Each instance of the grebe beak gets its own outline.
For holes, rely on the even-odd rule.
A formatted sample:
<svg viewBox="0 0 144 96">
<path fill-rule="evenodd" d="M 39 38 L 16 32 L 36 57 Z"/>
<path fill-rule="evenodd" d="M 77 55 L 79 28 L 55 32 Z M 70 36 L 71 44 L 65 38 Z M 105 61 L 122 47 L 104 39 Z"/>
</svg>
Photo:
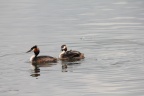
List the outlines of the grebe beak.
<svg viewBox="0 0 144 96">
<path fill-rule="evenodd" d="M 34 46 L 28 51 L 26 53 L 33 51 L 36 47 L 37 49 L 37 45 Z"/>
<path fill-rule="evenodd" d="M 30 50 L 25 53 L 28 53 L 32 51 L 32 49 L 30 49 Z"/>
</svg>

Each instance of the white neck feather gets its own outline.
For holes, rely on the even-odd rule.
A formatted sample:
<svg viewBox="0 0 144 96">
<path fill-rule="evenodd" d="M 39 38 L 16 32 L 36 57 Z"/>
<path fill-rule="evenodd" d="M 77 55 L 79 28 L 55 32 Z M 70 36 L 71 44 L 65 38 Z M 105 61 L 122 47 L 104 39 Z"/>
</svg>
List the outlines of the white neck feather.
<svg viewBox="0 0 144 96">
<path fill-rule="evenodd" d="M 63 51 L 59 54 L 59 58 L 62 58 L 62 55 L 65 54 L 65 51 Z"/>
<path fill-rule="evenodd" d="M 35 56 L 36 55 L 32 55 L 30 58 L 30 62 L 32 62 Z"/>
</svg>

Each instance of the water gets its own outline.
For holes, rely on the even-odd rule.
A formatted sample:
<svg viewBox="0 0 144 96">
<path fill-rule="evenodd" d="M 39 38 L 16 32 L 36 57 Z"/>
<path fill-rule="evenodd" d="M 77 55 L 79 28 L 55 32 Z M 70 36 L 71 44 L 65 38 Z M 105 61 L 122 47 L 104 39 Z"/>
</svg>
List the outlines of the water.
<svg viewBox="0 0 144 96">
<path fill-rule="evenodd" d="M 143 9 L 144 1 L 142 0 L 73 0 L 6 0 L 0 0 L 0 49 L 1 49 L 0 56 L 0 61 L 1 65 L 0 70 L 0 95 L 3 96 L 51 96 L 144 96 L 144 65 L 143 67 L 144 59 L 144 7 Z M 75 62 L 63 62 L 68 64 L 68 68 L 63 70 L 61 61 L 55 64 L 46 65 L 40 68 L 40 72 L 36 73 L 32 70 L 29 62 L 29 58 L 34 53 L 24 53 L 27 51 L 34 45 L 38 45 L 41 50 L 40 55 L 48 55 L 58 57 L 60 50 L 60 46 L 63 44 L 67 44 L 68 48 L 71 49 L 78 50 L 84 53 L 86 58 L 83 60 Z"/>
</svg>

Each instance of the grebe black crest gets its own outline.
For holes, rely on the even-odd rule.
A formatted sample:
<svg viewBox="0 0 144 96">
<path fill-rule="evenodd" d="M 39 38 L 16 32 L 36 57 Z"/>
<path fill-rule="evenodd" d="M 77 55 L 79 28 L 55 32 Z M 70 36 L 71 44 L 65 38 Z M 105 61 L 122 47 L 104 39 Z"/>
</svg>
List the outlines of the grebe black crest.
<svg viewBox="0 0 144 96">
<path fill-rule="evenodd" d="M 69 60 L 73 59 L 77 60 L 84 59 L 85 58 L 83 53 L 79 52 L 80 51 L 71 50 L 67 51 L 67 49 L 68 49 L 66 45 L 62 45 L 61 47 L 61 51 L 62 51 L 59 55 L 59 59 L 64 60 Z"/>
<path fill-rule="evenodd" d="M 38 49 L 37 45 L 33 46 L 28 52 L 27 50 L 27 53 L 33 51 L 34 53 L 34 55 L 30 58 L 30 62 L 39 64 L 43 63 L 56 62 L 57 62 L 57 58 L 50 56 L 38 56 L 38 55 L 40 52 L 39 47 Z"/>
</svg>

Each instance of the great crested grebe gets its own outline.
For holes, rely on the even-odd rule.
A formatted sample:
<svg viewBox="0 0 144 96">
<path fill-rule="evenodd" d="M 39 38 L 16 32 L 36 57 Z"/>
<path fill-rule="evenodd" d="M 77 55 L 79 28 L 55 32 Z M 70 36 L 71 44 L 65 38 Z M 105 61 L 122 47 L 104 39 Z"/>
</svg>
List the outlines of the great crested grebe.
<svg viewBox="0 0 144 96">
<path fill-rule="evenodd" d="M 56 62 L 57 62 L 57 58 L 49 56 L 38 56 L 38 55 L 40 52 L 39 47 L 38 49 L 37 45 L 33 46 L 28 52 L 27 50 L 27 53 L 33 51 L 34 53 L 34 55 L 32 57 L 31 55 L 30 62 L 39 64 L 43 63 Z"/>
<path fill-rule="evenodd" d="M 80 51 L 71 50 L 67 51 L 67 46 L 66 45 L 62 45 L 61 47 L 61 51 L 62 51 L 59 55 L 59 59 L 62 60 L 70 60 L 72 59 L 77 60 L 84 59 L 85 58 L 83 53 L 79 52 Z"/>
</svg>

